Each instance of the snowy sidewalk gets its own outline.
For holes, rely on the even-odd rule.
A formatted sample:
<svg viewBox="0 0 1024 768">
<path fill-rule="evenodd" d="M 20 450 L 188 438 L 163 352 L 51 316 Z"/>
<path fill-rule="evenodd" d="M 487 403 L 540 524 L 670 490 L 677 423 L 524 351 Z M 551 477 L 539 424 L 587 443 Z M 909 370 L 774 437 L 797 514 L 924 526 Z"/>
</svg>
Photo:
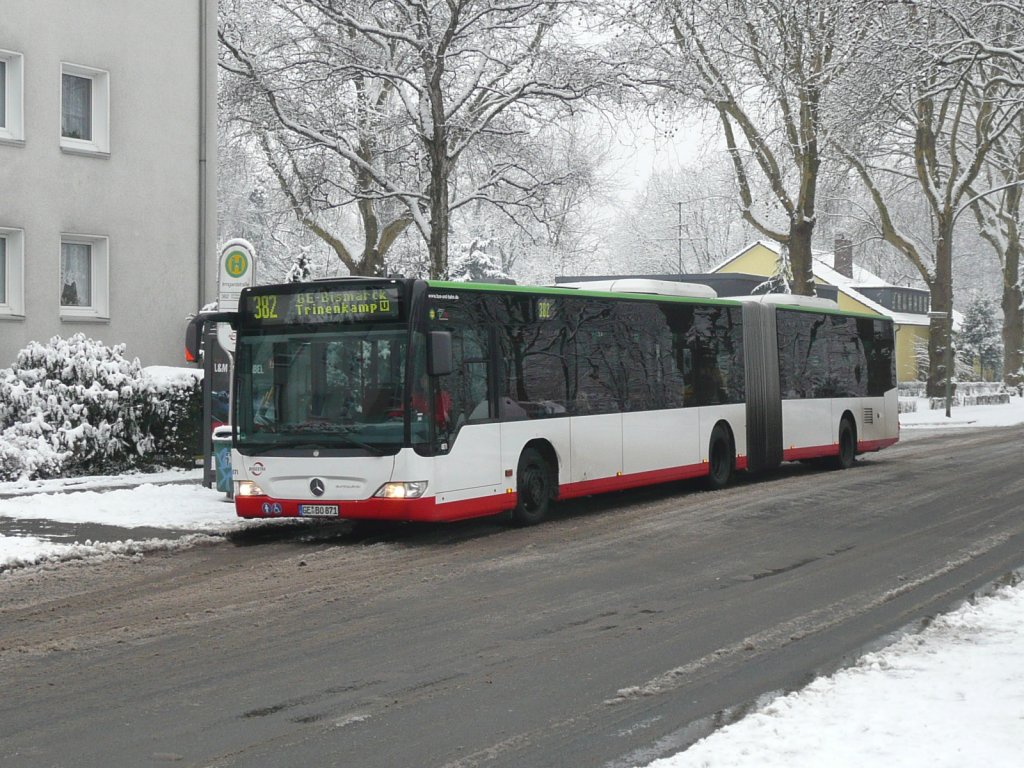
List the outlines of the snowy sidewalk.
<svg viewBox="0 0 1024 768">
<path fill-rule="evenodd" d="M 202 469 L 193 470 L 168 470 L 152 473 L 142 473 L 113 476 L 90 476 L 11 482 L 0 482 L 0 500 L 42 493 L 63 493 L 87 490 L 105 491 L 134 488 L 143 485 L 198 484 L 202 483 Z"/>
<path fill-rule="evenodd" d="M 0 484 L 0 572 L 29 565 L 117 555 L 137 555 L 146 552 L 185 547 L 246 526 L 246 522 L 236 517 L 234 507 L 223 494 L 200 486 L 201 471 L 158 473 Z"/>
</svg>

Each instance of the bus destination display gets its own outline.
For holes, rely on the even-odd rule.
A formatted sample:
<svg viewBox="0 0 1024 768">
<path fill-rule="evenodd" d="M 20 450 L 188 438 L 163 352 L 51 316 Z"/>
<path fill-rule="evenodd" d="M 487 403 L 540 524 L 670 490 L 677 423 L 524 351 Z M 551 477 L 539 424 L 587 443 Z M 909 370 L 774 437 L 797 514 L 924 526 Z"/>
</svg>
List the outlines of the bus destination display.
<svg viewBox="0 0 1024 768">
<path fill-rule="evenodd" d="M 251 295 L 247 297 L 245 310 L 249 320 L 257 325 L 276 325 L 386 321 L 399 319 L 399 288 L 390 286 L 383 288 L 322 289 L 294 293 L 286 292 Z"/>
</svg>

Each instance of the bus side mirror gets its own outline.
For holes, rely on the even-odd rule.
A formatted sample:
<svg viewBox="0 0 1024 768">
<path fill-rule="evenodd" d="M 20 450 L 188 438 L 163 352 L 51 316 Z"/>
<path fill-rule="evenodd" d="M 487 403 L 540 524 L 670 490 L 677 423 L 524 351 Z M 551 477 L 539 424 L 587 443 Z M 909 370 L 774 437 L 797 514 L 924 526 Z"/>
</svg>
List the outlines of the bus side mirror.
<svg viewBox="0 0 1024 768">
<path fill-rule="evenodd" d="M 453 370 L 453 362 L 451 333 L 447 331 L 430 331 L 427 335 L 427 373 L 432 376 L 441 376 L 450 374 Z"/>
<path fill-rule="evenodd" d="M 204 323 L 203 315 L 198 315 L 191 319 L 186 328 L 185 343 L 185 360 L 188 362 L 199 362 L 201 335 Z"/>
</svg>

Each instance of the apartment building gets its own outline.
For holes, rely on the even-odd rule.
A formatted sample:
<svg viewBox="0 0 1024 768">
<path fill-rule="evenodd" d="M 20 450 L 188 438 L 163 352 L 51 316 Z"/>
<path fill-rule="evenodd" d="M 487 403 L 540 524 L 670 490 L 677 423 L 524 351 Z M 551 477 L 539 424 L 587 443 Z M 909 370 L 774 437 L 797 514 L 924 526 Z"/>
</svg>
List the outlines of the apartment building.
<svg viewBox="0 0 1024 768">
<path fill-rule="evenodd" d="M 216 295 L 216 0 L 0 0 L 0 368 L 10 364 L 26 342 L 82 333 L 111 345 L 125 342 L 128 356 L 138 356 L 144 364 L 181 364 L 185 316 Z"/>
</svg>

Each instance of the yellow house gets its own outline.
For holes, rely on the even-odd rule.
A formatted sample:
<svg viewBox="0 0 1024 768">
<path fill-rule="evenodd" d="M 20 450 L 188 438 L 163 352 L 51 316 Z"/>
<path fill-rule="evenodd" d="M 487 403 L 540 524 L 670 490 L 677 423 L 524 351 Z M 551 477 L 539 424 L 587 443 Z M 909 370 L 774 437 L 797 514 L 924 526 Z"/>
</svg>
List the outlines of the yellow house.
<svg viewBox="0 0 1024 768">
<path fill-rule="evenodd" d="M 813 276 L 816 284 L 835 287 L 838 306 L 843 310 L 884 316 L 893 319 L 896 335 L 897 377 L 902 381 L 914 381 L 920 379 L 919 351 L 927 348 L 929 325 L 929 294 L 925 290 L 892 286 L 868 271 L 854 265 L 852 242 L 837 237 L 835 254 L 814 253 Z M 714 268 L 712 273 L 736 273 L 769 277 L 777 273 L 780 250 L 777 244 L 757 241 Z"/>
</svg>

